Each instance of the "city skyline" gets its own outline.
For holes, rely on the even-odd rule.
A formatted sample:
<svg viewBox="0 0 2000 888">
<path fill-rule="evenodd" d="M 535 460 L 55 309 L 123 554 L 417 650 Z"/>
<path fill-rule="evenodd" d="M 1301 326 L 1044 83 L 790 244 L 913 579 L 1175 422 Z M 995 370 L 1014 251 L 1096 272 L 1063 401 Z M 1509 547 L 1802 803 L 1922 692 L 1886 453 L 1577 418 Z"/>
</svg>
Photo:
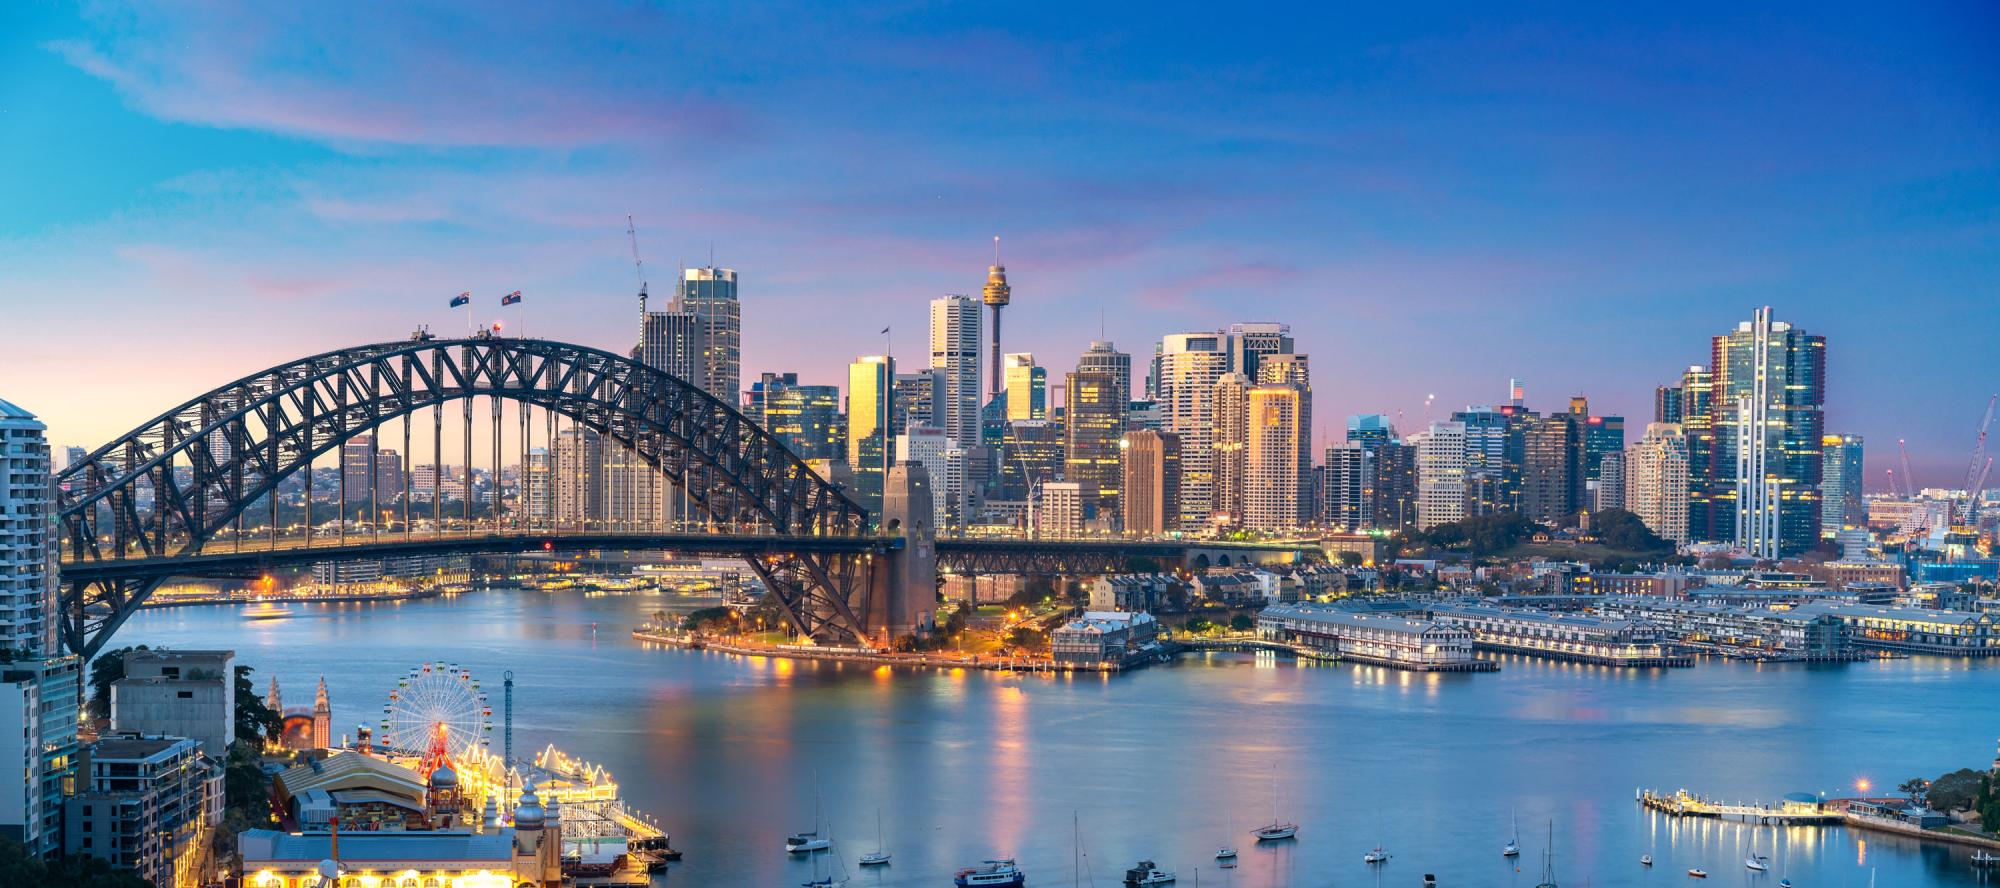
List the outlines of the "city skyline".
<svg viewBox="0 0 2000 888">
<path fill-rule="evenodd" d="M 34 90 L 3 94 L 8 164 L 49 175 L 12 178 L 0 214 L 8 309 L 26 328 L 64 331 L 0 353 L 8 395 L 49 422 L 57 443 L 91 447 L 220 382 L 303 353 L 464 325 L 443 300 L 470 288 L 481 320 L 500 319 L 499 294 L 521 288 L 525 333 L 623 350 L 636 286 L 621 217 L 634 213 L 656 300 L 685 264 L 730 267 L 742 273 L 743 378 L 795 370 L 804 384 L 839 384 L 853 356 L 881 351 L 877 330 L 891 326 L 903 366 L 917 367 L 925 304 L 946 292 L 979 293 L 995 233 L 1004 236 L 1010 285 L 1006 347 L 1063 368 L 1101 337 L 1136 355 L 1161 335 L 1280 320 L 1329 368 L 1314 385 L 1316 450 L 1337 439 L 1347 414 L 1403 412 L 1405 434 L 1460 407 L 1503 402 L 1508 377 L 1525 378 L 1530 406 L 1549 412 L 1575 393 L 1641 427 L 1654 388 L 1704 357 L 1706 340 L 1764 305 L 1830 341 L 1828 431 L 1868 438 L 1867 489 L 1878 491 L 1904 437 L 1922 485 L 1955 484 L 1984 399 L 1997 386 L 1962 366 L 1996 316 L 1991 290 L 1995 76 L 1976 54 L 1993 21 L 1976 9 L 1882 22 L 1834 14 L 1812 27 L 1710 17 L 1698 26 L 1603 10 L 1563 19 L 1492 19 L 1434 31 L 1377 12 L 1342 29 L 1308 28 L 1227 64 L 1190 68 L 1175 55 L 1211 37 L 1189 21 L 1117 22 L 1023 11 L 1002 22 L 951 11 L 853 22 L 853 47 L 799 56 L 796 40 L 724 11 L 620 12 L 611 21 L 521 14 L 473 27 L 443 12 L 413 23 L 404 41 L 354 51 L 364 20 L 326 12 L 89 16 L 13 9 L 3 45 Z M 524 35 L 532 29 L 594 41 L 616 62 L 692 25 L 717 34 L 750 72 L 645 71 Z M 88 317 L 109 317 L 91 361 L 68 353 Z M 872 88 L 811 108 L 827 88 L 857 66 Z M 1004 77 L 938 49 L 962 40 L 998 59 Z M 259 36 L 285 28 L 313 32 L 308 49 L 269 49 Z M 842 122 L 811 163 L 791 143 Z M 1374 95 L 1432 112 L 1423 124 L 1377 108 Z M 311 47 L 355 53 L 337 71 L 307 58 Z M 444 97 L 485 76 L 495 81 L 460 101 Z M 1227 107 L 1238 127 L 1216 133 L 1210 116 Z M 537 47 L 501 64 L 497 43 Z"/>
</svg>

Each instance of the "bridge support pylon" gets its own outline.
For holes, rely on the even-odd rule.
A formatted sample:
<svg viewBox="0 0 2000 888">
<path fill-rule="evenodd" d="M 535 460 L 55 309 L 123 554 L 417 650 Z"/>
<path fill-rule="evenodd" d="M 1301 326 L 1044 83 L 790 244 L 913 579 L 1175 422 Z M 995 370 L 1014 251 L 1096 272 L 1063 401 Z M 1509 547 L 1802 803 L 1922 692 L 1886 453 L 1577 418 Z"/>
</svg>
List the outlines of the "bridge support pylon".
<svg viewBox="0 0 2000 888">
<path fill-rule="evenodd" d="M 932 481 L 923 465 L 913 461 L 891 466 L 885 480 L 881 526 L 889 535 L 902 537 L 904 545 L 890 550 L 871 577 L 869 598 L 880 607 L 870 607 L 871 636 L 879 644 L 892 643 L 895 639 L 927 631 L 933 626 L 937 600 L 938 576 Z"/>
</svg>

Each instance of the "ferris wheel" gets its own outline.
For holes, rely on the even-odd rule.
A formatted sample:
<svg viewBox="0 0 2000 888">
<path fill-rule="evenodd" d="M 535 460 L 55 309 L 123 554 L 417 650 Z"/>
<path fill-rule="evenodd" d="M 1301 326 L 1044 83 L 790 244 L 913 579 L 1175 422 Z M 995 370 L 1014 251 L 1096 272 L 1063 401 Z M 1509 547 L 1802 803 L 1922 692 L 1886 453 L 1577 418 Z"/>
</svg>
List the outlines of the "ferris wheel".
<svg viewBox="0 0 2000 888">
<path fill-rule="evenodd" d="M 476 748 L 484 750 L 491 731 L 491 710 L 485 695 L 471 673 L 455 664 L 428 662 L 410 670 L 391 693 L 384 708 L 377 743 L 403 753 L 423 753 L 429 750 L 440 728 L 444 731 L 447 754 L 455 760 L 462 759 Z"/>
</svg>

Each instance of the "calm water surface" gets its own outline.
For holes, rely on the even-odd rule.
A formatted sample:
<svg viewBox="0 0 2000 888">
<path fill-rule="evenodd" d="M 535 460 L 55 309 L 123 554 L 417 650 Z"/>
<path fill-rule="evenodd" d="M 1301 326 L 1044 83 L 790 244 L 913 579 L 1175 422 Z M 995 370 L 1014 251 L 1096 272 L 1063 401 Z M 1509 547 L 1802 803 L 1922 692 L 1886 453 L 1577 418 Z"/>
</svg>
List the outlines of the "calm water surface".
<svg viewBox="0 0 2000 888">
<path fill-rule="evenodd" d="M 1929 658 L 1834 666 L 1705 664 L 1692 669 L 1635 672 L 1507 659 L 1499 674 L 1417 675 L 1369 667 L 1308 665 L 1246 655 L 1216 655 L 1118 677 L 1061 679 L 801 663 L 650 648 L 631 641 L 628 627 L 679 598 L 498 591 L 449 600 L 293 607 L 290 618 L 246 622 L 233 607 L 145 611 L 123 628 L 116 643 L 231 648 L 256 669 L 259 693 L 275 674 L 291 705 L 309 704 L 316 680 L 329 682 L 337 731 L 376 722 L 394 681 L 423 660 L 455 661 L 480 676 L 493 702 L 498 746 L 501 671 L 516 672 L 516 754 L 552 743 L 610 768 L 632 804 L 656 816 L 687 852 L 668 884 L 792 886 L 811 876 L 810 864 L 782 853 L 782 836 L 809 827 L 819 794 L 856 886 L 948 886 L 954 869 L 997 854 L 1018 857 L 1033 886 L 1070 886 L 1080 819 L 1085 885 L 1116 886 L 1123 868 L 1143 856 L 1211 886 L 1416 886 L 1429 871 L 1445 886 L 1532 887 L 1552 819 L 1557 873 L 1566 886 L 1686 885 L 1689 866 L 1710 871 L 1709 885 L 1869 886 L 1979 885 L 1964 851 L 1842 829 L 1784 829 L 1669 819 L 1644 812 L 1631 798 L 1639 785 L 1762 799 L 1797 790 L 1849 796 L 1858 777 L 1882 786 L 1991 761 L 2000 724 L 2000 663 Z M 1282 815 L 1303 824 L 1298 841 L 1259 848 L 1242 833 L 1272 816 L 1274 770 Z M 878 808 L 893 865 L 860 872 L 851 858 L 874 847 Z M 1498 854 L 1517 811 L 1525 850 L 1518 872 Z M 1774 859 L 1770 875 L 1750 874 L 1741 861 L 1752 845 Z M 1240 867 L 1220 871 L 1211 855 L 1224 842 L 1241 847 Z M 1379 841 L 1395 858 L 1374 871 L 1360 857 Z"/>
</svg>

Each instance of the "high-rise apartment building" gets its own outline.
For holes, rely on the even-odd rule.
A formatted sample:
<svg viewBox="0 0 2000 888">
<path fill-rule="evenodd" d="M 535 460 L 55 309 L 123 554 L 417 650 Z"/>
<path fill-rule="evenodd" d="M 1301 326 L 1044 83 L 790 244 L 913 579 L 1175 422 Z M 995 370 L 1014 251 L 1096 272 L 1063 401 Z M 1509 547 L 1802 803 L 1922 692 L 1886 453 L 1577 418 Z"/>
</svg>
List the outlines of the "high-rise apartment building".
<svg viewBox="0 0 2000 888">
<path fill-rule="evenodd" d="M 532 527 L 547 527 L 554 519 L 553 461 L 549 449 L 541 447 L 530 448 L 522 476 L 521 499 L 526 517 Z"/>
<path fill-rule="evenodd" d="M 1681 418 L 1679 422 L 1689 455 L 1688 534 L 1693 540 L 1714 541 L 1726 539 L 1730 531 L 1726 514 L 1718 513 L 1714 501 L 1714 475 L 1715 431 L 1713 409 L 1715 394 L 1713 373 L 1707 366 L 1693 365 L 1683 371 L 1679 385 Z"/>
<path fill-rule="evenodd" d="M 1594 486 L 1590 493 L 1590 508 L 1600 512 L 1609 509 L 1625 510 L 1625 457 L 1623 451 L 1602 454 L 1599 465 L 1599 479 L 1591 482 Z"/>
<path fill-rule="evenodd" d="M 1368 494 L 1374 509 L 1374 523 L 1376 527 L 1403 529 L 1415 520 L 1419 493 L 1416 449 L 1412 444 L 1401 441 L 1389 441 L 1374 448 L 1374 489 Z"/>
<path fill-rule="evenodd" d="M 1863 526 L 1866 522 L 1866 505 L 1863 495 L 1863 439 L 1861 435 L 1843 434 L 1827 434 L 1822 438 L 1821 523 L 1821 538 L 1832 539 L 1843 529 Z"/>
<path fill-rule="evenodd" d="M 604 497 L 603 470 L 605 445 L 600 435 L 594 430 L 578 427 L 569 427 L 561 430 L 556 437 L 553 456 L 554 471 L 552 519 L 558 527 L 586 528 L 597 526 L 604 518 Z"/>
<path fill-rule="evenodd" d="M 1370 495 L 1373 491 L 1374 453 L 1360 441 L 1350 441 L 1330 445 L 1326 448 L 1319 491 L 1321 520 L 1328 525 L 1350 530 L 1361 528 L 1372 522 L 1374 512 Z"/>
<path fill-rule="evenodd" d="M 1574 413 L 1557 413 L 1544 417 L 1531 417 L 1525 421 L 1523 429 L 1523 455 L 1518 512 L 1536 522 L 1560 528 L 1574 526 L 1581 506 L 1584 487 L 1582 417 Z"/>
<path fill-rule="evenodd" d="M 931 367 L 942 371 L 944 413 L 940 427 L 952 439 L 965 447 L 976 446 L 981 442 L 979 373 L 980 367 L 980 301 L 971 297 L 960 295 L 948 295 L 930 301 L 930 351 Z"/>
<path fill-rule="evenodd" d="M 1000 467 L 1000 482 L 999 499 L 1014 502 L 1028 502 L 1040 486 L 1063 477 L 1065 455 L 1064 424 L 1046 420 L 1020 420 L 1009 422 L 1000 447 L 1007 457 Z"/>
<path fill-rule="evenodd" d="M 1116 378 L 1106 373 L 1073 372 L 1067 376 L 1064 424 L 1066 450 L 1063 480 L 1084 484 L 1104 519 L 1114 520 L 1119 513 L 1119 501 L 1123 479 L 1119 443 L 1126 424 L 1125 415 L 1128 403 L 1119 397 Z"/>
<path fill-rule="evenodd" d="M 932 503 L 936 528 L 943 530 L 962 526 L 967 519 L 966 482 L 966 469 L 963 449 L 939 429 L 919 427 L 897 437 L 897 461 L 918 463 L 923 466 L 932 484 Z"/>
<path fill-rule="evenodd" d="M 1175 334 L 1163 337 L 1157 363 L 1156 384 L 1163 430 L 1178 437 L 1181 450 L 1181 482 L 1178 525 L 1182 530 L 1199 531 L 1207 527 L 1216 507 L 1215 471 L 1216 385 L 1222 376 L 1232 371 L 1232 347 L 1228 333 L 1211 332 Z"/>
<path fill-rule="evenodd" d="M 1642 438 L 1628 448 L 1625 459 L 1625 508 L 1641 519 L 1655 534 L 1679 544 L 1690 542 L 1688 498 L 1691 489 L 1689 441 L 1680 424 L 1654 423 L 1648 425 Z"/>
<path fill-rule="evenodd" d="M 604 440 L 599 450 L 601 461 L 598 473 L 603 491 L 601 499 L 601 520 L 612 529 L 634 530 L 652 526 L 664 520 L 668 501 L 672 498 L 665 475 L 629 448 L 610 440 Z M 691 472 L 702 472 L 702 468 L 694 467 Z"/>
<path fill-rule="evenodd" d="M 1033 353 L 1010 353 L 1003 357 L 1003 388 L 1001 394 L 1005 399 L 1005 419 L 1011 420 L 1047 419 L 1047 370 L 1036 364 Z"/>
<path fill-rule="evenodd" d="M 207 845 L 212 842 L 223 816 L 223 759 L 205 751 L 194 739 L 125 732 L 106 734 L 81 752 L 77 793 L 65 801 L 64 855 L 98 857 L 158 888 L 205 884 L 209 881 Z"/>
<path fill-rule="evenodd" d="M 1245 373 L 1230 372 L 1217 379 L 1213 401 L 1213 521 L 1238 528 L 1244 524 L 1244 500 L 1248 450 L 1250 440 L 1248 404 L 1252 381 Z"/>
<path fill-rule="evenodd" d="M 353 504 L 366 504 L 372 501 L 384 506 L 399 501 L 404 489 L 401 456 L 396 450 L 377 448 L 375 435 L 362 434 L 343 442 L 341 470 L 346 502 Z M 376 480 L 372 491 L 369 481 L 371 472 Z"/>
<path fill-rule="evenodd" d="M 1655 392 L 1653 422 L 1680 424 L 1684 416 L 1684 388 L 1679 384 L 1657 386 Z"/>
<path fill-rule="evenodd" d="M 840 393 L 837 386 L 799 384 L 797 373 L 774 374 L 766 372 L 751 388 L 746 399 L 745 414 L 762 426 L 802 460 L 822 460 L 838 458 L 843 455 L 841 446 Z"/>
<path fill-rule="evenodd" d="M 1298 393 L 1297 439 L 1295 449 L 1299 463 L 1297 470 L 1300 490 L 1300 523 L 1309 522 L 1316 512 L 1312 496 L 1313 481 L 1312 438 L 1312 393 L 1308 355 L 1288 352 L 1261 356 L 1258 362 L 1256 381 L 1259 385 L 1287 385 L 1295 387 Z"/>
<path fill-rule="evenodd" d="M 1716 447 L 1711 466 L 1715 502 L 1734 516 L 1733 544 L 1754 556 L 1772 559 L 1810 549 L 1819 542 L 1825 382 L 1825 339 L 1776 320 L 1770 307 L 1763 307 L 1736 329 L 1713 340 L 1714 401 L 1712 411 Z"/>
<path fill-rule="evenodd" d="M 79 701 L 83 696 L 81 659 L 62 653 L 58 642 L 56 511 L 49 450 L 42 423 L 26 410 L 0 399 L 0 653 L 0 748 L 0 767 L 9 776 L 0 779 L 0 834 L 24 844 L 32 855 L 51 857 L 61 850 L 63 798 L 73 792 Z"/>
<path fill-rule="evenodd" d="M 1179 523 L 1180 447 L 1177 435 L 1149 430 L 1135 430 L 1124 435 L 1121 441 L 1122 457 L 1122 526 L 1125 533 L 1143 536 L 1158 536 L 1177 528 Z"/>
<path fill-rule="evenodd" d="M 1089 349 L 1079 356 L 1076 367 L 1077 373 L 1101 373 L 1110 376 L 1119 399 L 1129 403 L 1132 399 L 1132 364 L 1130 355 L 1116 350 L 1112 342 L 1099 340 L 1091 343 Z"/>
<path fill-rule="evenodd" d="M 708 349 L 705 319 L 678 307 L 668 310 L 643 313 L 640 340 L 633 350 L 633 357 L 642 363 L 709 391 L 704 383 L 707 377 L 705 359 Z M 734 408 L 739 401 L 732 392 L 727 397 L 716 396 Z"/>
<path fill-rule="evenodd" d="M 0 650 L 33 656 L 54 652 L 54 563 L 58 556 L 49 530 L 55 514 L 50 455 L 43 424 L 27 411 L 0 400 Z"/>
<path fill-rule="evenodd" d="M 685 269 L 675 309 L 694 318 L 700 332 L 697 374 L 687 378 L 695 382 L 705 391 L 733 407 L 739 403 L 741 387 L 741 316 L 737 285 L 737 272 L 731 269 L 708 266 Z"/>
<path fill-rule="evenodd" d="M 1468 496 L 1467 439 L 1466 424 L 1459 422 L 1433 422 L 1426 431 L 1413 436 L 1410 442 L 1415 448 L 1417 485 L 1416 524 L 1421 529 L 1458 521 L 1466 516 Z"/>
<path fill-rule="evenodd" d="M 1274 530 L 1302 526 L 1309 521 L 1310 489 L 1310 457 L 1303 451 L 1310 439 L 1304 424 L 1309 402 L 1308 388 L 1303 384 L 1286 382 L 1254 385 L 1247 391 L 1247 438 L 1242 495 L 1244 527 L 1257 530 Z"/>
<path fill-rule="evenodd" d="M 1292 354 L 1296 347 L 1287 324 L 1272 322 L 1245 322 L 1232 324 L 1227 331 L 1231 354 L 1231 369 L 1243 373 L 1254 381 L 1260 379 L 1260 364 L 1266 356 Z"/>
<path fill-rule="evenodd" d="M 1512 404 L 1499 407 L 1470 407 L 1452 414 L 1451 422 L 1461 425 L 1466 452 L 1464 456 L 1465 513 L 1477 515 L 1518 508 L 1520 498 L 1525 424 L 1536 415 Z"/>
<path fill-rule="evenodd" d="M 1074 482 L 1052 482 L 1043 486 L 1041 497 L 1033 511 L 1034 530 L 1041 536 L 1059 538 L 1079 536 L 1086 530 L 1092 499 L 1084 485 Z"/>
<path fill-rule="evenodd" d="M 879 512 L 888 459 L 892 454 L 890 419 L 892 413 L 895 372 L 893 359 L 887 355 L 861 356 L 849 365 L 846 408 L 847 426 L 847 462 L 854 478 L 854 493 L 857 501 L 872 513 Z M 934 503 L 937 498 L 936 476 L 933 476 Z"/>
</svg>

